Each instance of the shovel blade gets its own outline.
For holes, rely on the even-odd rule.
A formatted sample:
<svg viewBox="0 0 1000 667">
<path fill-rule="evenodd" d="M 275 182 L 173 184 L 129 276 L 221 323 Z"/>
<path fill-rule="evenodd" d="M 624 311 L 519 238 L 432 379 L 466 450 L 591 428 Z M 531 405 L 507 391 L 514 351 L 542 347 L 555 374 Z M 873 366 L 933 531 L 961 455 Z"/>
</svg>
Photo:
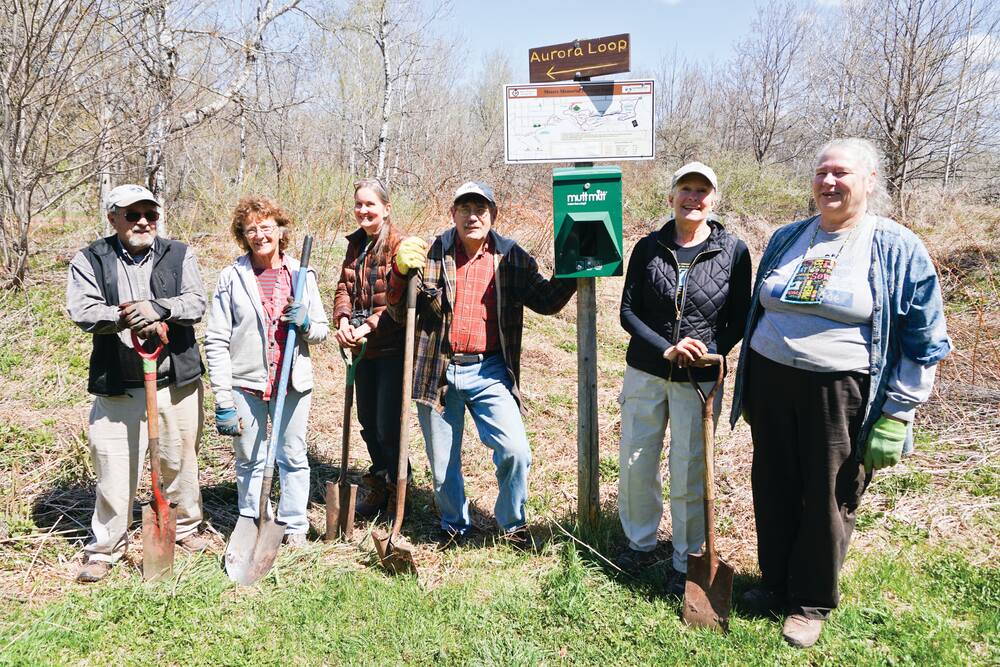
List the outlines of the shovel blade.
<svg viewBox="0 0 1000 667">
<path fill-rule="evenodd" d="M 683 602 L 682 617 L 686 624 L 693 627 L 706 627 L 726 632 L 731 608 L 734 571 L 732 567 L 714 554 L 689 554 L 687 564 L 688 568 Z"/>
<path fill-rule="evenodd" d="M 353 538 L 353 534 L 358 486 L 354 484 L 338 484 L 328 480 L 326 484 L 326 526 L 327 530 L 325 538 L 327 542 L 340 538 L 350 542 Z"/>
<path fill-rule="evenodd" d="M 143 555 L 142 567 L 144 581 L 154 581 L 172 575 L 176 537 L 176 516 L 174 508 L 165 502 L 154 507 L 151 503 L 142 506 L 142 533 Z"/>
<path fill-rule="evenodd" d="M 398 535 L 393 539 L 390 533 L 381 529 L 377 529 L 372 531 L 372 536 L 379 559 L 380 565 L 391 574 L 416 574 L 416 567 L 413 555 L 413 548 L 403 536 Z"/>
<path fill-rule="evenodd" d="M 270 571 L 275 559 L 285 531 L 285 524 L 271 519 L 258 520 L 248 517 L 241 516 L 237 522 L 226 549 L 225 556 L 225 567 L 227 574 L 232 581 L 245 586 L 253 584 Z"/>
</svg>

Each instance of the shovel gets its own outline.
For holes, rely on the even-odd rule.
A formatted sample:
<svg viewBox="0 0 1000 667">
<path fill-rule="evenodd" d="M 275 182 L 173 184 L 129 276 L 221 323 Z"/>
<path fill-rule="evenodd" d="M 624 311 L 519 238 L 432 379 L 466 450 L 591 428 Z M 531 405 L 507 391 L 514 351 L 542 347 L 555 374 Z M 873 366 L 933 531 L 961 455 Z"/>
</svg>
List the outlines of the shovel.
<svg viewBox="0 0 1000 667">
<path fill-rule="evenodd" d="M 416 306 L 418 283 L 421 277 L 419 272 L 409 278 L 406 297 L 407 314 L 406 323 L 401 415 L 400 420 L 400 441 L 397 471 L 395 514 L 391 533 L 387 534 L 383 529 L 373 530 L 372 536 L 381 566 L 393 574 L 416 573 L 416 568 L 413 557 L 413 547 L 400 534 L 405 508 L 405 501 L 408 473 L 409 415 L 413 378 L 413 364 L 415 341 Z"/>
<path fill-rule="evenodd" d="M 144 386 L 146 399 L 146 415 L 153 500 L 142 507 L 143 580 L 151 581 L 172 575 L 176 535 L 176 518 L 174 509 L 165 497 L 161 484 L 161 462 L 159 454 L 158 426 L 157 385 L 156 378 L 157 360 L 164 348 L 163 339 L 158 339 L 155 349 L 151 352 L 144 349 L 142 341 L 132 332 L 132 345 L 143 361 Z"/>
<path fill-rule="evenodd" d="M 699 367 L 718 366 L 718 377 L 707 397 L 692 375 L 691 383 L 703 403 L 704 474 L 705 496 L 704 494 L 706 543 L 703 553 L 688 555 L 686 580 L 683 603 L 682 618 L 687 625 L 695 627 L 706 627 L 727 632 L 731 604 L 734 573 L 733 567 L 718 557 L 715 548 L 714 501 L 714 444 L 713 399 L 724 382 L 725 369 L 723 356 L 716 354 L 705 354 L 693 365 Z"/>
<path fill-rule="evenodd" d="M 344 350 L 340 348 L 341 355 L 344 359 L 347 368 L 344 407 L 340 474 L 337 482 L 327 481 L 325 488 L 326 512 L 326 530 L 325 541 L 329 542 L 341 536 L 348 541 L 352 541 L 358 485 L 348 483 L 347 472 L 349 457 L 351 413 L 353 402 L 355 373 L 364 356 L 367 344 L 366 338 L 361 344 L 360 353 L 350 362 Z"/>
<path fill-rule="evenodd" d="M 240 516 L 228 543 L 225 554 L 225 569 L 231 580 L 242 585 L 251 585 L 265 575 L 272 567 L 285 531 L 285 524 L 276 520 L 270 500 L 277 447 L 279 447 L 284 404 L 293 356 L 297 342 L 297 327 L 290 325 L 287 335 L 267 451 L 266 460 L 260 493 L 258 519 Z M 300 303 L 306 287 L 307 268 L 313 241 L 312 235 L 305 235 L 299 269 L 296 280 L 294 303 Z"/>
</svg>

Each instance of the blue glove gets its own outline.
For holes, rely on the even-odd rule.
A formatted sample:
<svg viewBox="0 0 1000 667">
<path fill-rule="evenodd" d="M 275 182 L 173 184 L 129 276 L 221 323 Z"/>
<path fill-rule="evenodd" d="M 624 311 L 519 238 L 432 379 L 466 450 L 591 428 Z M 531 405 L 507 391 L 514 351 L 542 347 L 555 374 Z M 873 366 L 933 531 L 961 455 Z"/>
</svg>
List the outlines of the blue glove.
<svg viewBox="0 0 1000 667">
<path fill-rule="evenodd" d="M 281 321 L 291 323 L 298 327 L 299 330 L 304 333 L 309 330 L 310 323 L 306 305 L 301 303 L 290 303 L 282 310 Z"/>
<path fill-rule="evenodd" d="M 229 436 L 238 436 L 242 434 L 242 422 L 238 417 L 235 407 L 223 408 L 216 406 L 215 411 L 216 425 L 217 431 L 220 435 Z"/>
</svg>

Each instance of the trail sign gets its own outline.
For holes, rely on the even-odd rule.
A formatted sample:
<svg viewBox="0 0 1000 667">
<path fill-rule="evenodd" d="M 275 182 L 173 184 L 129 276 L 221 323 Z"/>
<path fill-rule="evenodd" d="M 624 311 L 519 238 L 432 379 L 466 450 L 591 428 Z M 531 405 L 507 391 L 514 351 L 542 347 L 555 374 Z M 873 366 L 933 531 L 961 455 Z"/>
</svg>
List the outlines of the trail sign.
<svg viewBox="0 0 1000 667">
<path fill-rule="evenodd" d="M 577 76 L 587 77 L 626 72 L 630 70 L 630 34 L 621 34 L 533 48 L 529 49 L 529 79 L 532 83 L 570 80 Z"/>
<path fill-rule="evenodd" d="M 505 85 L 505 162 L 510 163 L 530 163 L 654 159 L 654 82 L 650 80 L 631 81 L 577 82 Z"/>
</svg>

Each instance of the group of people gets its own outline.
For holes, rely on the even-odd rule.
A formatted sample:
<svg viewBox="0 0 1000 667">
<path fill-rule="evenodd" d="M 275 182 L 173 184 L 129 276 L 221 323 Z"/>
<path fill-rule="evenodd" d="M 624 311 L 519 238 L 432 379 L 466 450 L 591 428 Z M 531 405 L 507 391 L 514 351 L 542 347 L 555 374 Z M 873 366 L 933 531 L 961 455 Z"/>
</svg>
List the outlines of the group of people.
<svg viewBox="0 0 1000 667">
<path fill-rule="evenodd" d="M 716 172 L 700 162 L 687 163 L 673 174 L 667 199 L 671 211 L 660 228 L 638 241 L 630 255 L 621 302 L 621 325 L 630 336 L 621 395 L 619 515 L 628 545 L 615 561 L 621 569 L 634 572 L 654 561 L 663 506 L 660 458 L 668 424 L 673 591 L 682 592 L 688 557 L 704 544 L 702 403 L 692 381 L 711 389 L 713 370 L 694 367 L 706 353 L 726 355 L 742 341 L 730 421 L 747 420 L 753 439 L 752 487 L 761 582 L 742 597 L 753 608 L 786 613 L 782 635 L 794 646 L 812 646 L 839 599 L 839 576 L 853 528 L 858 503 L 875 470 L 893 465 L 911 448 L 914 410 L 929 397 L 937 363 L 950 352 L 937 276 L 923 243 L 908 229 L 880 215 L 886 200 L 876 148 L 864 139 L 842 139 L 829 142 L 818 154 L 811 187 L 819 214 L 777 229 L 768 242 L 753 282 L 749 250 L 714 214 L 720 195 Z M 418 281 L 413 393 L 431 472 L 443 546 L 465 542 L 474 531 L 462 474 L 463 432 L 468 410 L 482 442 L 492 450 L 498 485 L 494 514 L 502 538 L 519 547 L 533 546 L 525 512 L 531 454 L 519 384 L 524 306 L 544 315 L 558 312 L 575 293 L 576 280 L 542 276 L 532 255 L 494 228 L 500 210 L 493 189 L 472 180 L 457 188 L 450 211 L 453 225 L 430 241 L 402 234 L 392 221 L 390 194 L 379 179 L 365 179 L 354 185 L 356 231 L 350 235 L 333 306 L 335 342 L 357 356 L 357 413 L 371 462 L 357 514 L 372 519 L 390 507 L 398 462 L 406 281 Z M 202 362 L 193 328 L 208 306 L 195 255 L 186 245 L 156 236 L 161 203 L 141 185 L 122 185 L 108 197 L 108 219 L 115 233 L 79 251 L 70 263 L 66 305 L 73 320 L 94 337 L 88 390 L 95 395 L 88 436 L 97 477 L 95 512 L 80 581 L 98 581 L 125 552 L 132 502 L 145 456 L 145 405 L 141 366 L 130 337 L 158 338 L 167 346 L 156 367 L 163 477 L 167 495 L 177 506 L 177 542 L 186 549 L 204 549 L 197 455 L 202 422 Z M 239 514 L 255 518 L 265 463 L 267 425 L 272 417 L 288 327 L 298 327 L 277 455 L 281 484 L 278 514 L 290 545 L 306 541 L 309 486 L 306 434 L 313 382 L 309 346 L 326 340 L 330 330 L 314 271 L 308 270 L 304 295 L 293 294 L 300 265 L 287 251 L 293 221 L 267 197 L 241 199 L 232 215 L 231 234 L 243 254 L 221 272 L 210 308 L 204 344 L 218 433 L 233 437 Z"/>
</svg>

